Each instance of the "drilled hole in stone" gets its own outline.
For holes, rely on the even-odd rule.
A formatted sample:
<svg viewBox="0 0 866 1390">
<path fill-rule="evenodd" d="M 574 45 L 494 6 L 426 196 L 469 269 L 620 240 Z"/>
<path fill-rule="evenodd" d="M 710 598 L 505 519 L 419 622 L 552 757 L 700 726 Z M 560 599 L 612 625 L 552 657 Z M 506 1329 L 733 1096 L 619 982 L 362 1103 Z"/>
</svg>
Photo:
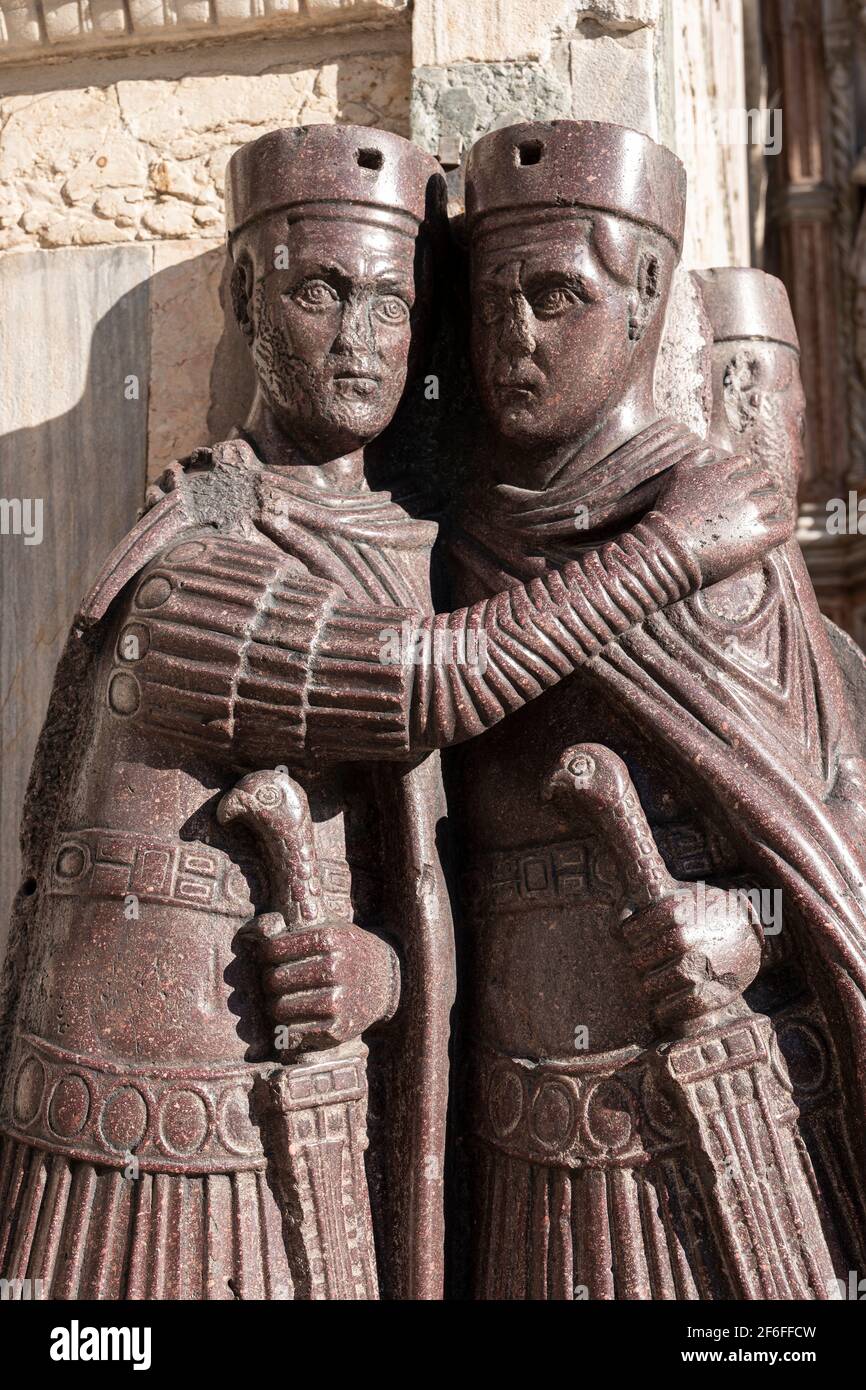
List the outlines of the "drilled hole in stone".
<svg viewBox="0 0 866 1390">
<path fill-rule="evenodd" d="M 517 163 L 522 166 L 534 165 L 540 162 L 543 150 L 543 142 L 534 140 L 523 142 L 517 146 Z"/>
<path fill-rule="evenodd" d="M 384 161 L 382 152 L 378 149 L 370 148 L 368 149 L 359 149 L 356 153 L 356 159 L 359 166 L 363 168 L 374 170 L 381 170 Z"/>
</svg>

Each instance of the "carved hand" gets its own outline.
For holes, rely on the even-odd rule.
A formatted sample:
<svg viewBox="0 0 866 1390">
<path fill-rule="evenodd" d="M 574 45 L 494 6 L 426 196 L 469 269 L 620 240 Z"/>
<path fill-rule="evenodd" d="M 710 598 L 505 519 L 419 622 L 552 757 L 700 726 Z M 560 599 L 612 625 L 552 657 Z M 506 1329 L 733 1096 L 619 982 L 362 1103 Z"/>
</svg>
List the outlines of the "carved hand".
<svg viewBox="0 0 866 1390">
<path fill-rule="evenodd" d="M 623 933 L 629 953 L 659 1025 L 675 1033 L 683 1023 L 721 1009 L 734 1001 L 756 976 L 761 962 L 761 928 L 746 897 L 701 884 L 681 884 L 676 892 L 639 911 L 624 924 Z"/>
<path fill-rule="evenodd" d="M 790 537 L 795 527 L 795 508 L 771 473 L 743 455 L 731 456 L 724 454 L 705 464 L 687 463 L 674 468 L 659 496 L 655 506 L 678 530 L 700 568 L 704 586 L 723 579 L 755 561 Z"/>
<path fill-rule="evenodd" d="M 625 763 L 604 745 L 584 744 L 565 748 L 542 786 L 542 798 L 559 806 L 567 817 L 589 811 L 620 864 L 628 915 L 622 925 L 622 935 L 631 962 L 652 1005 L 654 1017 L 663 1032 L 679 1033 L 692 1019 L 699 1019 L 731 1004 L 754 979 L 761 965 L 762 930 L 747 895 L 672 879 L 664 864 Z"/>
<path fill-rule="evenodd" d="M 400 979 L 398 957 L 384 940 L 358 927 L 327 920 L 312 928 L 288 932 L 279 913 L 266 913 L 254 920 L 253 929 L 258 937 L 263 986 L 274 1022 L 289 1029 L 288 1040 L 283 1042 L 281 1050 L 314 1050 L 330 1047 L 360 1036 L 370 1026 L 393 1015 L 399 1000 Z"/>
</svg>

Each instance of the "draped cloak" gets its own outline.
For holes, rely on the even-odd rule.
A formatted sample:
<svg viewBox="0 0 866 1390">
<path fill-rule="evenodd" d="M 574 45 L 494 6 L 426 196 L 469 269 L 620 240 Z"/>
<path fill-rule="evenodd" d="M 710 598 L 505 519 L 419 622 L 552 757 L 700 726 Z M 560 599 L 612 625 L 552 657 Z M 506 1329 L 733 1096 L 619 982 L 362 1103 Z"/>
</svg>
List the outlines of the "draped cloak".
<svg viewBox="0 0 866 1390">
<path fill-rule="evenodd" d="M 725 588 L 719 584 L 654 614 L 603 649 L 574 679 L 598 695 L 598 707 L 617 709 L 674 771 L 703 787 L 702 803 L 720 820 L 752 882 L 779 889 L 803 925 L 805 950 L 817 969 L 812 974 L 848 1079 L 847 1128 L 859 1156 L 854 1165 L 862 1173 L 866 1084 L 866 850 L 862 804 L 843 788 L 842 768 L 864 768 L 831 636 L 820 612 L 798 545 L 792 540 L 767 553 L 751 571 L 761 592 L 744 617 L 721 617 L 712 599 Z M 653 505 L 664 473 L 701 442 L 678 423 L 662 419 L 578 477 L 538 492 L 502 484 L 478 486 L 467 497 L 449 542 L 457 600 L 468 603 L 531 577 L 629 528 Z"/>
</svg>

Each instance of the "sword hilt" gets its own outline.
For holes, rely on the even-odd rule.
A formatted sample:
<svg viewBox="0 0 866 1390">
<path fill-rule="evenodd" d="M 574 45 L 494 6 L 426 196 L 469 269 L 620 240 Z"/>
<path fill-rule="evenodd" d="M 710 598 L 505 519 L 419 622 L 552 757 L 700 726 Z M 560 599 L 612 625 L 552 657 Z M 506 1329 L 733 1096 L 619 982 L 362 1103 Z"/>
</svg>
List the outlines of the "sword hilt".
<svg viewBox="0 0 866 1390">
<path fill-rule="evenodd" d="M 308 798 L 302 787 L 284 771 L 254 771 L 244 777 L 219 801 L 216 816 L 220 824 L 242 823 L 256 836 L 268 869 L 270 912 L 260 913 L 242 931 L 241 936 L 254 947 L 288 934 L 314 926 L 323 919 L 322 889 Z M 303 1054 L 296 1049 L 276 1049 L 283 1063 L 297 1061 Z"/>
<path fill-rule="evenodd" d="M 547 778 L 542 791 L 543 799 L 558 802 L 570 811 L 588 810 L 602 834 L 625 879 L 627 892 L 633 911 L 650 906 L 675 892 L 680 885 L 669 873 L 656 846 L 651 830 L 625 763 L 604 745 L 580 744 L 566 749 Z"/>
<path fill-rule="evenodd" d="M 707 913 L 707 928 L 712 929 L 710 913 L 728 909 L 728 900 L 721 890 L 678 880 L 670 875 L 658 850 L 637 793 L 623 760 L 603 745 L 583 744 L 567 747 L 546 780 L 542 792 L 543 799 L 557 801 L 571 816 L 577 810 L 589 811 L 619 867 L 625 883 L 626 919 L 622 925 L 622 938 L 637 973 L 645 983 L 654 976 L 647 973 L 646 955 L 664 940 L 670 923 L 641 916 L 644 910 L 675 895 L 694 895 L 695 902 L 683 902 L 683 909 Z M 723 981 L 705 982 L 698 972 L 699 996 L 687 996 L 688 985 L 667 999 L 657 998 L 654 1008 L 655 1019 L 667 1031 L 684 1035 L 736 1014 L 744 985 L 733 995 Z M 704 969 L 702 954 L 695 962 L 695 971 Z M 652 970 L 656 977 L 667 967 L 664 963 Z M 750 907 L 748 917 L 760 941 Z M 760 961 L 759 954 L 750 978 L 756 974 Z M 683 998 L 687 999 L 689 1008 L 683 1012 Z"/>
<path fill-rule="evenodd" d="M 268 1097 L 263 1109 L 267 1151 L 282 1195 L 287 1250 L 297 1298 L 342 1300 L 379 1297 L 372 1223 L 364 1162 L 367 1105 L 366 1048 L 359 1037 L 338 1046 L 311 1052 L 277 1049 L 281 1066 L 258 1089 Z M 219 802 L 216 815 L 221 826 L 240 821 L 257 837 L 267 865 L 272 913 L 259 914 L 246 931 L 247 938 L 260 943 L 322 923 L 326 915 L 307 793 L 285 771 L 257 771 L 244 776 Z"/>
<path fill-rule="evenodd" d="M 321 883 L 308 799 L 302 787 L 283 771 L 256 771 L 245 776 L 222 798 L 217 808 L 217 819 L 222 826 L 239 821 L 252 831 L 260 843 L 267 864 L 272 909 L 281 913 L 289 930 L 299 930 L 316 924 L 324 914 Z"/>
</svg>

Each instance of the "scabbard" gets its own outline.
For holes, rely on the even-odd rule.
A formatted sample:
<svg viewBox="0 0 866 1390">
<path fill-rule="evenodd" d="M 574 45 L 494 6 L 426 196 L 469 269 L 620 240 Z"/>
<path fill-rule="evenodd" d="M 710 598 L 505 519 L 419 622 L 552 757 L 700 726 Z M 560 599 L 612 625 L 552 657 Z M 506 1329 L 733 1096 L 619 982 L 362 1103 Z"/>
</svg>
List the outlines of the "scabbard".
<svg viewBox="0 0 866 1390">
<path fill-rule="evenodd" d="M 356 1041 L 279 1067 L 267 1077 L 258 1100 L 261 1122 L 266 1132 L 266 1145 L 283 1215 L 284 1234 L 297 1300 L 377 1300 L 378 1292 L 372 1222 L 365 1169 L 367 1097 L 366 1045 Z"/>
<path fill-rule="evenodd" d="M 838 1298 L 837 1279 L 816 1214 L 815 1197 L 810 1188 L 808 1160 L 802 1155 L 794 1131 L 795 1111 L 773 1070 L 771 1056 L 772 1024 L 765 1016 L 749 1015 L 655 1049 L 664 1082 L 686 1124 L 709 1216 L 737 1298 L 745 1300 L 821 1300 Z"/>
<path fill-rule="evenodd" d="M 271 1181 L 281 1205 L 283 1232 L 296 1300 L 353 1300 L 378 1298 L 372 1219 L 364 1164 L 368 1099 L 366 1070 L 367 1048 L 359 1037 L 329 1049 L 279 1055 L 281 1063 L 256 1086 L 256 1106 Z M 241 820 L 258 837 L 268 865 L 273 910 L 283 921 L 278 936 L 323 920 L 322 893 L 311 815 L 306 793 L 283 769 L 247 773 L 221 801 L 217 813 L 222 825 Z"/>
<path fill-rule="evenodd" d="M 660 1084 L 674 1102 L 688 1135 L 690 1155 L 701 1187 L 706 1213 L 736 1299 L 831 1299 L 839 1296 L 839 1287 L 818 1215 L 818 1201 L 810 1164 L 795 1128 L 796 1113 L 774 1064 L 772 1022 L 764 1015 L 751 1012 L 740 993 L 721 1013 L 715 1009 L 690 1021 L 686 1034 L 657 1041 L 652 1050 Z M 547 783 L 547 796 L 559 795 L 588 808 L 615 850 L 633 914 L 691 885 L 673 880 L 663 861 L 625 764 L 604 745 L 582 744 L 565 750 Z"/>
</svg>

